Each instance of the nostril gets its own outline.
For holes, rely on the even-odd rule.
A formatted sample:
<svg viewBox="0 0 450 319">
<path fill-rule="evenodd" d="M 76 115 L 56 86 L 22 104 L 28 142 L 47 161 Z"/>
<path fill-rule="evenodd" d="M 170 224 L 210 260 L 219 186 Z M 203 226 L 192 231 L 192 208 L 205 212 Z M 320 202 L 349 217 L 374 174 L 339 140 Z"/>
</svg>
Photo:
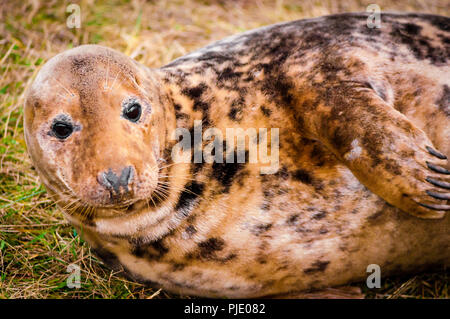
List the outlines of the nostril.
<svg viewBox="0 0 450 319">
<path fill-rule="evenodd" d="M 120 184 L 125 187 L 130 183 L 133 177 L 133 167 L 131 166 L 125 167 L 122 171 L 120 178 Z"/>
<path fill-rule="evenodd" d="M 119 189 L 120 185 L 118 176 L 110 169 L 106 172 L 103 172 L 101 175 L 101 181 L 104 183 L 100 183 L 107 188 L 112 189 L 114 189 L 114 191 L 119 192 Z"/>
</svg>

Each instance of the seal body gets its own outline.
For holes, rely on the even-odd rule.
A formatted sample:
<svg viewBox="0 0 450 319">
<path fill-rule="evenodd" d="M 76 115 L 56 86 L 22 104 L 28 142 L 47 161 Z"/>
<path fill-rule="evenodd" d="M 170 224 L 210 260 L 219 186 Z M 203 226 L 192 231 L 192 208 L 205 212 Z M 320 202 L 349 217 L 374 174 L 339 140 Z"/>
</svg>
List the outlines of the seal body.
<svg viewBox="0 0 450 319">
<path fill-rule="evenodd" d="M 82 46 L 57 55 L 43 68 L 27 95 L 25 115 L 26 140 L 32 160 L 50 194 L 56 197 L 66 215 L 102 259 L 114 269 L 123 270 L 133 279 L 179 293 L 213 297 L 257 297 L 338 286 L 366 279 L 368 264 L 380 265 L 382 276 L 417 271 L 433 266 L 447 265 L 450 260 L 449 239 L 449 167 L 446 156 L 450 156 L 450 43 L 450 18 L 421 14 L 381 14 L 381 29 L 367 27 L 367 14 L 342 14 L 269 26 L 225 39 L 178 59 L 160 69 L 149 69 L 110 49 L 97 46 Z M 257 139 L 247 137 L 243 163 L 195 161 L 193 157 L 183 163 L 173 161 L 174 130 L 182 128 L 191 133 L 200 125 L 202 133 L 211 127 L 223 133 L 228 129 L 255 129 Z M 250 162 L 250 144 L 267 145 L 270 153 L 275 151 L 271 132 L 261 139 L 261 128 L 279 128 L 278 155 L 274 171 L 261 173 L 268 163 Z M 62 140 L 53 133 L 55 123 L 71 122 L 72 134 Z M 137 103 L 143 110 L 138 122 L 130 121 L 123 109 Z M 205 146 L 211 141 L 201 140 L 192 147 Z"/>
</svg>

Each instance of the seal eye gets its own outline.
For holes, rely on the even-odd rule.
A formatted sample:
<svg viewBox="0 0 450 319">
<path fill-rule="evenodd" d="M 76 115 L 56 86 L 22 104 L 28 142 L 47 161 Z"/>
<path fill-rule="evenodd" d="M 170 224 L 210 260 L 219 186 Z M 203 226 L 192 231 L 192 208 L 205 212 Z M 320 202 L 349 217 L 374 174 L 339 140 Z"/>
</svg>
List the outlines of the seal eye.
<svg viewBox="0 0 450 319">
<path fill-rule="evenodd" d="M 141 105 L 138 103 L 133 103 L 125 108 L 123 112 L 123 115 L 124 117 L 132 122 L 136 122 L 140 119 L 142 111 L 141 110 Z"/>
<path fill-rule="evenodd" d="M 74 129 L 72 125 L 68 123 L 62 122 L 57 122 L 52 125 L 52 131 L 58 139 L 65 139 L 71 135 Z"/>
</svg>

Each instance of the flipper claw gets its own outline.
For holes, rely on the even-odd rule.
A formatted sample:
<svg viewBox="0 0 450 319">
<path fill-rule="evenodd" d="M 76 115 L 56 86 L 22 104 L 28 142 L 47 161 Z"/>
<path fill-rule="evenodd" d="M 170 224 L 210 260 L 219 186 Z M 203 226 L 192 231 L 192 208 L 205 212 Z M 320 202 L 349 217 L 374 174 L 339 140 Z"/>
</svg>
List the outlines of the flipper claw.
<svg viewBox="0 0 450 319">
<path fill-rule="evenodd" d="M 440 159 L 448 159 L 446 158 L 448 157 L 443 154 L 428 146 L 426 146 L 427 151 L 432 155 L 433 155 Z"/>
<path fill-rule="evenodd" d="M 429 209 L 436 210 L 446 210 L 444 211 L 450 210 L 450 205 L 443 205 L 429 204 L 417 203 L 421 206 L 425 207 Z"/>
<path fill-rule="evenodd" d="M 428 190 L 425 192 L 430 196 L 437 199 L 446 200 L 450 200 L 450 193 L 440 193 Z"/>
<path fill-rule="evenodd" d="M 450 183 L 448 182 L 441 181 L 433 179 L 433 178 L 428 177 L 427 176 L 426 181 L 438 187 L 441 187 L 446 189 L 450 189 Z"/>
<path fill-rule="evenodd" d="M 450 170 L 447 169 L 443 167 L 438 166 L 434 164 L 430 163 L 427 161 L 426 163 L 429 169 L 430 169 L 438 173 L 445 174 L 450 174 Z"/>
</svg>

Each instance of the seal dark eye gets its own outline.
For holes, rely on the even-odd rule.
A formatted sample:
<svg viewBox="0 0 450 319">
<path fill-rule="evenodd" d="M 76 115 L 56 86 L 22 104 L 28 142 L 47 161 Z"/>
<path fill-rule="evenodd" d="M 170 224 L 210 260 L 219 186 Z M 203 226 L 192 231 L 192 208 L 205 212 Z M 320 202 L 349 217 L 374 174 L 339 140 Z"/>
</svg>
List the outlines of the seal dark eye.
<svg viewBox="0 0 450 319">
<path fill-rule="evenodd" d="M 142 111 L 141 109 L 141 105 L 138 103 L 133 103 L 125 108 L 123 112 L 123 115 L 124 117 L 132 122 L 136 122 L 140 119 Z"/>
<path fill-rule="evenodd" d="M 74 129 L 72 125 L 69 123 L 61 122 L 57 122 L 52 125 L 52 131 L 58 139 L 65 139 L 71 135 Z"/>
</svg>

